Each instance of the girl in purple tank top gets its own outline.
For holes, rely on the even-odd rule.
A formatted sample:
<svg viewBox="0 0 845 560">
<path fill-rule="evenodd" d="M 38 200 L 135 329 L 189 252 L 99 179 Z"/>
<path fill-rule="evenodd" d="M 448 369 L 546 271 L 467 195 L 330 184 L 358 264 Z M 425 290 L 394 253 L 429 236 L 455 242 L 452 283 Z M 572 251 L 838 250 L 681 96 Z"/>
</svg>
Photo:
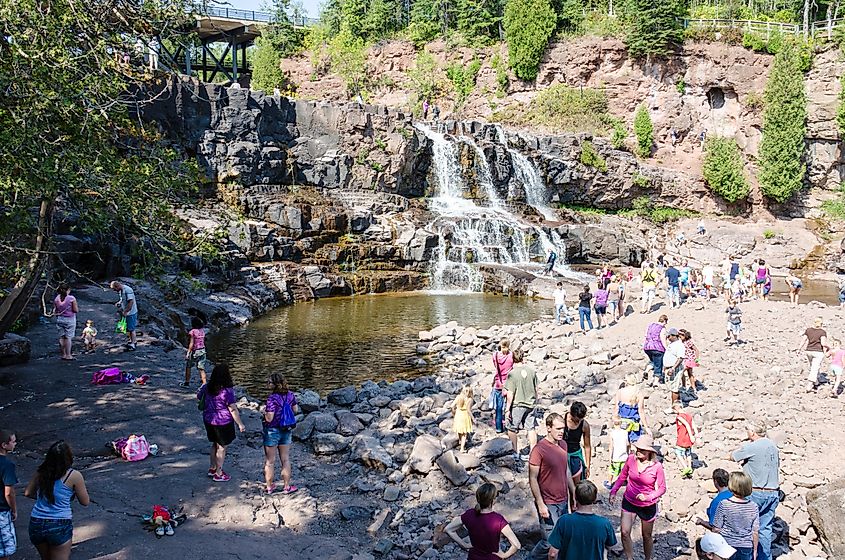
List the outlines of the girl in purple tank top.
<svg viewBox="0 0 845 560">
<path fill-rule="evenodd" d="M 468 551 L 467 560 L 497 560 L 501 558 L 508 558 L 517 552 L 521 547 L 519 541 L 505 518 L 492 509 L 497 493 L 496 487 L 490 483 L 485 483 L 479 487 L 476 493 L 477 504 L 473 509 L 469 509 L 460 516 L 456 517 L 446 526 L 445 531 L 451 538 L 463 548 Z M 510 544 L 509 550 L 499 556 L 501 535 L 504 535 Z M 462 538 L 456 533 L 462 524 L 469 534 L 467 539 Z"/>
</svg>

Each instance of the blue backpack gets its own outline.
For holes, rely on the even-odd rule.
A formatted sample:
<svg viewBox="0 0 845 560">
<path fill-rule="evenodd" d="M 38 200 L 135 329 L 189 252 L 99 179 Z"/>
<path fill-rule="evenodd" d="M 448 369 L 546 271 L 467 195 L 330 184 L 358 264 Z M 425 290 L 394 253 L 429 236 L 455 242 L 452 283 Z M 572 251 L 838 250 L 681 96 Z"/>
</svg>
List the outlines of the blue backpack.
<svg viewBox="0 0 845 560">
<path fill-rule="evenodd" d="M 296 419 L 294 413 L 292 404 L 294 400 L 293 394 L 289 392 L 285 396 L 275 394 L 270 396 L 280 405 L 268 427 L 289 430 L 295 428 L 296 424 Z"/>
</svg>

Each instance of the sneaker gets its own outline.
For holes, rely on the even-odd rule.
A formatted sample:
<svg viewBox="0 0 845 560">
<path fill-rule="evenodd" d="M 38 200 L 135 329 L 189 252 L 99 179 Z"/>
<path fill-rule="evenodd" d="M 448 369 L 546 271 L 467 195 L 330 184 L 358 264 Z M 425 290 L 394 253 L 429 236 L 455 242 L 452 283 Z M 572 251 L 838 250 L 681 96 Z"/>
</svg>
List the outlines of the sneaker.
<svg viewBox="0 0 845 560">
<path fill-rule="evenodd" d="M 521 454 L 523 455 L 519 455 L 519 459 L 523 462 L 528 462 L 530 458 L 530 455 L 528 454 Z"/>
<path fill-rule="evenodd" d="M 173 527 L 169 524 L 165 526 L 165 535 L 169 536 L 173 536 L 175 534 L 174 531 Z"/>
<path fill-rule="evenodd" d="M 216 482 L 225 482 L 230 481 L 231 477 L 231 476 L 226 473 L 222 471 L 220 475 L 216 474 L 213 475 L 212 479 Z"/>
<path fill-rule="evenodd" d="M 179 385 L 179 387 L 184 388 L 189 388 L 190 386 L 191 385 L 187 382 L 180 382 Z"/>
<path fill-rule="evenodd" d="M 612 489 L 613 485 L 608 481 L 604 481 L 603 484 L 605 488 L 609 491 Z"/>
<path fill-rule="evenodd" d="M 207 472 L 207 476 L 210 477 L 214 477 L 216 473 L 216 471 L 215 469 L 209 468 Z"/>
<path fill-rule="evenodd" d="M 157 526 L 155 530 L 155 534 L 157 537 L 161 537 L 165 535 L 165 530 L 164 526 Z"/>
</svg>

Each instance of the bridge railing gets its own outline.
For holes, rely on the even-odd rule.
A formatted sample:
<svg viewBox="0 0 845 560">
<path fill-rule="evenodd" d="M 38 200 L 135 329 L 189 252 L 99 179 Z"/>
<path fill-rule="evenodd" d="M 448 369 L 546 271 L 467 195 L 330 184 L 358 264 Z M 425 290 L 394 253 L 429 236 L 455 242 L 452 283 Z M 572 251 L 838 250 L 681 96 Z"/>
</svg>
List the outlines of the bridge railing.
<svg viewBox="0 0 845 560">
<path fill-rule="evenodd" d="M 275 18 L 274 14 L 266 12 L 251 10 L 244 10 L 226 7 L 210 6 L 197 6 L 197 12 L 203 15 L 220 18 L 237 20 L 269 23 L 273 22 Z M 294 26 L 305 27 L 314 25 L 320 20 L 304 16 L 298 16 L 291 18 Z"/>
<path fill-rule="evenodd" d="M 789 35 L 801 35 L 804 31 L 802 24 L 767 21 L 720 19 L 684 19 L 684 29 L 712 29 L 716 30 L 729 29 L 736 29 L 746 32 L 756 33 L 770 39 L 772 32 Z M 836 18 L 838 19 L 825 20 L 813 22 L 809 27 L 810 35 L 817 38 L 831 40 L 836 29 L 845 29 L 845 18 Z"/>
</svg>

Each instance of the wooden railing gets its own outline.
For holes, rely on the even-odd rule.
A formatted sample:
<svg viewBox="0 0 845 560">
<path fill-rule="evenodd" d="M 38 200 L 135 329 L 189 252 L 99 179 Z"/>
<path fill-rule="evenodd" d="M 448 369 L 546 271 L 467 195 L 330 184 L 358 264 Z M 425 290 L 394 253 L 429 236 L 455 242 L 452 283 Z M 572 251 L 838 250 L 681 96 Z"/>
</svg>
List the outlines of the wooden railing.
<svg viewBox="0 0 845 560">
<path fill-rule="evenodd" d="M 684 19 L 684 29 L 712 29 L 716 30 L 729 29 L 736 29 L 746 32 L 754 33 L 763 36 L 768 40 L 774 32 L 789 35 L 804 35 L 803 25 L 799 24 L 767 21 L 720 19 Z M 845 29 L 845 18 L 840 18 L 813 22 L 809 27 L 809 34 L 817 38 L 831 40 L 837 29 Z"/>
</svg>

